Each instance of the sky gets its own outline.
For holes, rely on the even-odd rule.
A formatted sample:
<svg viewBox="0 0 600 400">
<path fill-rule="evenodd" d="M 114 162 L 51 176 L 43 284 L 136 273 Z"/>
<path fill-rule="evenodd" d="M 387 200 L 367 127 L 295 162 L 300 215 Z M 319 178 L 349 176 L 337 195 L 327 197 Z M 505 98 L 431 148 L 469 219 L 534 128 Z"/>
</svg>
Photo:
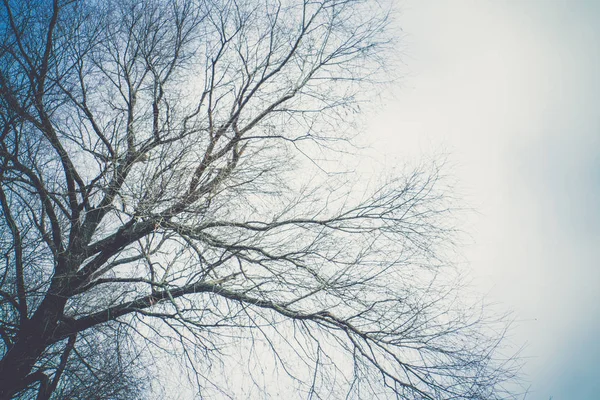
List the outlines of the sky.
<svg viewBox="0 0 600 400">
<path fill-rule="evenodd" d="M 402 76 L 389 97 L 367 123 L 372 146 L 388 164 L 442 151 L 449 155 L 450 173 L 458 180 L 459 194 L 474 211 L 465 227 L 471 238 L 462 249 L 477 288 L 502 309 L 512 310 L 515 322 L 509 340 L 516 346 L 525 345 L 521 354 L 526 362 L 523 371 L 530 386 L 526 400 L 598 399 L 600 388 L 600 210 L 600 1 L 564 0 L 397 0 L 401 10 L 397 20 L 404 34 L 397 50 L 403 63 Z"/>
</svg>

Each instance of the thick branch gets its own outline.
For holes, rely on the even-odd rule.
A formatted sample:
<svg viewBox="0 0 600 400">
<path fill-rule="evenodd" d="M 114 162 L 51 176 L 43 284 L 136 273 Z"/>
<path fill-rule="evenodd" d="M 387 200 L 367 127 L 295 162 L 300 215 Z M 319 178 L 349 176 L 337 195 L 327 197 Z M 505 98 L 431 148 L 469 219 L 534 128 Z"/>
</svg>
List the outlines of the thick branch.
<svg viewBox="0 0 600 400">
<path fill-rule="evenodd" d="M 24 277 L 23 253 L 22 240 L 21 235 L 18 227 L 13 217 L 4 190 L 0 184 L 0 201 L 5 219 L 10 229 L 12 235 L 15 258 L 14 262 L 15 266 L 15 270 L 18 304 L 18 309 L 20 316 L 20 323 L 23 324 L 28 318 L 27 304 Z"/>
</svg>

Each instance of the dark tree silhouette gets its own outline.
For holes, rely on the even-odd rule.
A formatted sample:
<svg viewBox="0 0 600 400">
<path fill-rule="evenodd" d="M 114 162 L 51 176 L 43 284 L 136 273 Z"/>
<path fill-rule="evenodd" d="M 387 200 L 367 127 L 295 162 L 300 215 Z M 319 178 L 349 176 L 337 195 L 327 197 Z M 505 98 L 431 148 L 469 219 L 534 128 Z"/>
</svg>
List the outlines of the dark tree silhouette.
<svg viewBox="0 0 600 400">
<path fill-rule="evenodd" d="M 393 178 L 369 193 L 356 193 L 326 174 L 306 175 L 324 154 L 342 147 L 361 99 L 368 98 L 382 76 L 389 47 L 387 8 L 374 0 L 151 0 L 145 1 L 3 0 L 0 15 L 0 338 L 0 398 L 139 398 L 149 394 L 149 376 L 165 375 L 165 352 L 181 362 L 203 396 L 230 394 L 236 398 L 278 386 L 264 382 L 275 370 L 299 397 L 321 398 L 494 399 L 510 397 L 505 387 L 515 364 L 503 362 L 496 351 L 502 334 L 491 333 L 477 309 L 460 305 L 458 287 L 445 277 L 439 251 L 453 238 L 447 215 L 450 211 L 435 168 Z M 238 365 L 247 365 L 247 373 L 236 377 L 218 374 Z"/>
</svg>

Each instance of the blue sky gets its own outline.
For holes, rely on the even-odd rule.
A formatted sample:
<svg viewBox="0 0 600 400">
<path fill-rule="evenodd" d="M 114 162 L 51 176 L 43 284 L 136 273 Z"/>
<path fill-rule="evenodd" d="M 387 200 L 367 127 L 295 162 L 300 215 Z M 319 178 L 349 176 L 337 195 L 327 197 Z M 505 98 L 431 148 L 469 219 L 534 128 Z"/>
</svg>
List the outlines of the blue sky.
<svg viewBox="0 0 600 400">
<path fill-rule="evenodd" d="M 391 99 L 368 122 L 372 145 L 391 163 L 441 151 L 448 152 L 464 200 L 478 211 L 466 227 L 472 237 L 472 243 L 466 243 L 464 250 L 477 285 L 489 298 L 512 310 L 517 321 L 511 339 L 516 345 L 527 343 L 523 355 L 529 359 L 524 370 L 531 384 L 528 400 L 600 399 L 600 261 L 600 77 L 600 2 L 571 0 L 401 0 L 399 22 L 405 36 L 399 49 L 406 67 Z"/>
</svg>

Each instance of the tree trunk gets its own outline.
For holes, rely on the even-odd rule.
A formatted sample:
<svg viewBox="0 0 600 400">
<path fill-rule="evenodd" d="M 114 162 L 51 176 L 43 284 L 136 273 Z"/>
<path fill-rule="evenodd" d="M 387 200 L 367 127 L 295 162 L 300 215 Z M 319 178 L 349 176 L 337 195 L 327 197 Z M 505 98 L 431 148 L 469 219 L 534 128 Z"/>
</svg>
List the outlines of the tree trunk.
<svg viewBox="0 0 600 400">
<path fill-rule="evenodd" d="M 53 341 L 53 334 L 58 326 L 59 317 L 63 312 L 67 300 L 59 296 L 48 294 L 32 318 L 23 323 L 14 343 L 0 361 L 0 400 L 9 400 L 18 392 L 39 379 L 31 374 L 36 362 L 45 350 Z"/>
<path fill-rule="evenodd" d="M 18 392 L 34 381 L 27 379 L 35 364 L 36 359 L 42 354 L 44 348 L 44 344 L 41 337 L 37 337 L 33 335 L 29 335 L 19 339 L 0 362 L 0 400 L 9 400 Z"/>
</svg>

